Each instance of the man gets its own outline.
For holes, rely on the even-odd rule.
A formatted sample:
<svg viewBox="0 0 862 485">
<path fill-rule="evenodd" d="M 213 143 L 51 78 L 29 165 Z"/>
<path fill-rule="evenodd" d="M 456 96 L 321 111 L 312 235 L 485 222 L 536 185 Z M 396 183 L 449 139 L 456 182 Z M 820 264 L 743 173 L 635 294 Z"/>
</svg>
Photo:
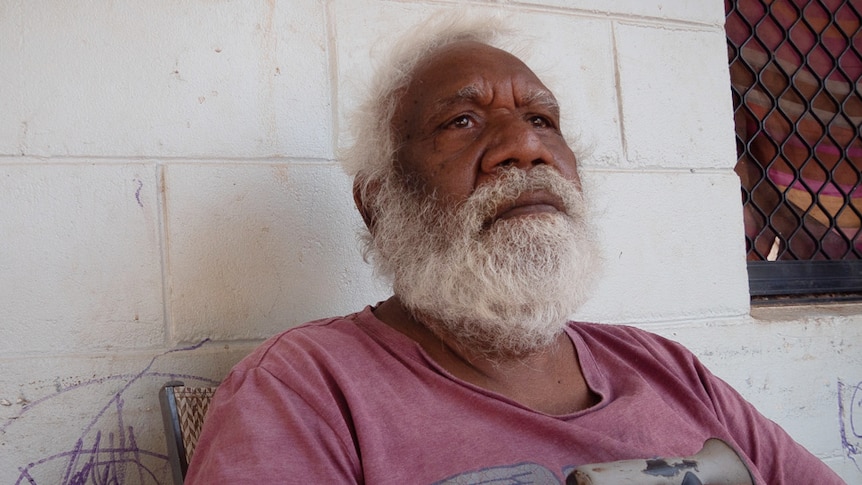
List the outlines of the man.
<svg viewBox="0 0 862 485">
<path fill-rule="evenodd" d="M 364 243 L 380 274 L 392 280 L 394 297 L 353 315 L 312 322 L 270 339 L 235 368 L 219 388 L 190 469 L 189 483 L 478 483 L 482 482 L 563 483 L 574 465 L 657 456 L 684 456 L 696 453 L 708 438 L 719 437 L 740 453 L 757 483 L 841 483 L 839 478 L 707 370 L 680 345 L 629 327 L 566 322 L 584 300 L 596 257 L 586 227 L 576 157 L 561 133 L 559 106 L 552 94 L 523 62 L 507 52 L 491 46 L 496 29 L 446 25 L 417 45 L 403 45 L 358 118 L 357 142 L 349 154 L 356 203 L 369 230 Z"/>
</svg>

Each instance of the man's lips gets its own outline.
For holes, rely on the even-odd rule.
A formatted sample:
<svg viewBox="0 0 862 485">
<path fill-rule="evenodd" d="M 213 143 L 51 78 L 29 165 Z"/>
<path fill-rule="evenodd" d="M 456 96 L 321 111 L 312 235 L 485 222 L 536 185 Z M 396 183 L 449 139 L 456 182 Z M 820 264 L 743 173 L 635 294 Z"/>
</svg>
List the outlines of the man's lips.
<svg viewBox="0 0 862 485">
<path fill-rule="evenodd" d="M 507 219 L 516 217 L 537 215 L 538 214 L 564 212 L 562 200 L 558 197 L 546 191 L 533 192 L 525 193 L 513 201 L 502 204 L 491 219 L 491 223 L 501 219 Z"/>
</svg>

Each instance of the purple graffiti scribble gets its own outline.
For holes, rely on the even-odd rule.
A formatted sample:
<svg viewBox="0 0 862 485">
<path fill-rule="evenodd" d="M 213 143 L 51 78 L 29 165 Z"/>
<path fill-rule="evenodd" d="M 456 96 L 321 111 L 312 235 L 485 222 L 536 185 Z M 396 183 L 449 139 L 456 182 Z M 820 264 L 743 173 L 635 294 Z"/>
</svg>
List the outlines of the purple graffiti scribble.
<svg viewBox="0 0 862 485">
<path fill-rule="evenodd" d="M 135 197 L 137 202 L 139 206 L 143 208 L 144 207 L 140 197 L 142 188 L 143 187 L 143 183 L 142 181 L 138 179 L 134 179 L 136 183 L 137 182 L 138 186 L 135 193 Z"/>
<path fill-rule="evenodd" d="M 194 345 L 165 352 L 152 358 L 146 367 L 136 374 L 121 374 L 96 378 L 60 389 L 54 394 L 32 401 L 17 414 L 0 425 L 0 433 L 4 432 L 12 423 L 37 407 L 71 391 L 116 380 L 126 382 L 86 425 L 72 447 L 66 451 L 33 461 L 24 466 L 18 466 L 19 477 L 15 484 L 39 485 L 33 473 L 42 465 L 59 462 L 64 463 L 62 478 L 54 477 L 50 482 L 65 485 L 106 484 L 122 485 L 132 478 L 132 483 L 150 483 L 158 485 L 168 462 L 168 457 L 162 453 L 139 448 L 133 426 L 125 425 L 124 406 L 124 393 L 134 384 L 144 378 L 154 377 L 165 381 L 183 379 L 198 381 L 208 385 L 217 385 L 218 381 L 198 376 L 174 373 L 151 372 L 151 369 L 159 357 L 176 352 L 192 351 L 204 345 L 210 339 L 206 339 Z M 105 424 L 98 421 L 112 411 L 116 414 L 115 421 L 110 432 L 104 433 Z M 91 443 L 87 444 L 87 436 L 96 431 Z M 100 429 L 95 429 L 98 424 Z"/>
<path fill-rule="evenodd" d="M 849 459 L 853 461 L 857 468 L 862 472 L 862 464 L 856 459 L 862 455 L 862 382 L 852 386 L 839 380 L 838 385 L 839 415 L 839 422 L 842 445 Z"/>
</svg>

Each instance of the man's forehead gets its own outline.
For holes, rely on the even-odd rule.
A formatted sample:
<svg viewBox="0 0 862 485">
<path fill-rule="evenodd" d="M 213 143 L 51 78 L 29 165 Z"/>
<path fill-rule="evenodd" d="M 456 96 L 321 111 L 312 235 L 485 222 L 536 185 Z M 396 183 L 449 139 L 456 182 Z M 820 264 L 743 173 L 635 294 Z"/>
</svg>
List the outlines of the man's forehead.
<svg viewBox="0 0 862 485">
<path fill-rule="evenodd" d="M 414 71 L 414 79 L 411 85 L 415 94 L 422 93 L 421 97 L 431 104 L 430 108 L 435 111 L 454 105 L 468 102 L 481 104 L 500 94 L 499 90 L 509 90 L 519 104 L 530 104 L 541 105 L 556 112 L 558 105 L 556 98 L 531 69 L 517 57 L 503 50 L 479 42 L 463 41 L 445 46 L 432 53 L 419 63 Z"/>
<path fill-rule="evenodd" d="M 520 58 L 509 52 L 489 45 L 474 41 L 459 41 L 441 47 L 427 55 L 414 69 L 414 75 L 421 75 L 442 71 L 456 71 L 466 73 L 480 73 L 484 71 L 500 71 L 520 74 L 525 77 L 532 78 L 537 82 L 541 83 L 537 76 Z"/>
</svg>

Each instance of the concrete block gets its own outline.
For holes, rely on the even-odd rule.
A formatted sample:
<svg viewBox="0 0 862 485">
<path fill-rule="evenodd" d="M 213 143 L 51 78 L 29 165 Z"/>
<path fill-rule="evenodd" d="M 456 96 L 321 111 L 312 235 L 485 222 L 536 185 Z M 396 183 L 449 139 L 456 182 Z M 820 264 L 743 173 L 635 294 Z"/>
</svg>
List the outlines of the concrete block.
<svg viewBox="0 0 862 485">
<path fill-rule="evenodd" d="M 385 296 L 387 292 L 372 283 L 370 267 L 362 261 L 356 235 L 362 221 L 353 205 L 350 182 L 337 165 L 299 164 L 172 164 L 166 168 L 166 187 L 171 318 L 174 340 L 179 341 L 262 338 L 305 321 L 354 312 Z"/>
<path fill-rule="evenodd" d="M 602 250 L 603 268 L 594 296 L 578 313 L 580 319 L 602 322 L 639 323 L 697 317 L 739 315 L 747 313 L 749 305 L 741 207 L 738 194 L 738 179 L 734 173 L 648 172 L 625 172 L 597 171 L 584 174 L 585 189 L 592 206 L 592 215 Z"/>
<path fill-rule="evenodd" d="M 470 7 L 467 14 L 500 14 L 519 34 L 512 42 L 512 50 L 526 62 L 556 95 L 561 104 L 564 130 L 569 138 L 591 149 L 592 156 L 584 162 L 588 165 L 605 165 L 621 158 L 620 134 L 613 65 L 610 23 L 600 19 L 580 19 L 502 5 Z M 339 145 L 343 147 L 349 143 L 349 116 L 363 97 L 375 66 L 386 58 L 392 45 L 406 33 L 409 28 L 420 23 L 432 14 L 448 8 L 433 9 L 426 5 L 395 2 L 351 1 L 335 1 L 334 8 L 338 42 L 339 112 L 340 132 Z"/>
<path fill-rule="evenodd" d="M 523 3 L 547 6 L 559 7 L 571 12 L 575 15 L 582 14 L 607 16 L 605 15 L 621 16 L 626 18 L 639 17 L 655 21 L 668 20 L 687 22 L 702 24 L 723 25 L 724 19 L 724 11 L 722 2 L 697 2 L 685 0 L 643 0 L 639 1 L 623 0 L 580 0 L 576 3 L 569 0 L 524 0 Z"/>
<path fill-rule="evenodd" d="M 163 315 L 158 196 L 156 169 L 154 164 L 38 164 L 30 160 L 26 165 L 0 165 L 0 204 L 3 208 L 0 231 L 3 236 L 3 250 L 0 254 L 0 294 L 4 295 L 0 311 L 3 333 L 0 343 L 0 354 L 23 352 L 76 352 L 97 349 L 147 348 L 163 342 Z"/>
<path fill-rule="evenodd" d="M 7 61 L 18 68 L 18 92 L 23 105 L 13 124 L 28 127 L 22 142 L 30 155 L 50 155 L 263 157 L 277 155 L 331 158 L 331 122 L 323 5 L 312 0 L 288 2 L 224 3 L 215 8 L 207 3 L 178 3 L 161 0 L 153 3 L 54 2 L 39 0 L 22 4 L 22 43 Z"/>
<path fill-rule="evenodd" d="M 225 376 L 232 365 L 252 350 L 253 345 L 230 346 L 203 344 L 151 353 L 98 354 L 71 357 L 45 356 L 14 359 L 0 358 L 0 460 L 0 483 L 103 483 L 107 476 L 110 483 L 129 485 L 150 485 L 171 483 L 157 392 L 169 380 L 180 380 L 189 385 L 215 385 Z"/>
<path fill-rule="evenodd" d="M 27 127 L 21 125 L 20 120 L 21 105 L 19 96 L 21 84 L 19 63 L 20 59 L 19 51 L 21 47 L 21 3 L 17 1 L 0 2 L 0 113 L 4 113 L 0 118 L 0 155 L 20 154 L 21 150 L 20 143 L 21 132 Z"/>
<path fill-rule="evenodd" d="M 733 122 L 725 35 L 723 30 L 698 31 L 619 24 L 615 29 L 617 43 L 624 140 L 627 162 L 633 166 L 658 167 L 732 168 L 736 162 Z"/>
<path fill-rule="evenodd" d="M 856 462 L 845 456 L 838 456 L 836 457 L 828 457 L 824 458 L 824 462 L 829 466 L 848 484 L 856 484 L 862 482 L 862 465 L 858 461 L 858 457 Z"/>
</svg>

